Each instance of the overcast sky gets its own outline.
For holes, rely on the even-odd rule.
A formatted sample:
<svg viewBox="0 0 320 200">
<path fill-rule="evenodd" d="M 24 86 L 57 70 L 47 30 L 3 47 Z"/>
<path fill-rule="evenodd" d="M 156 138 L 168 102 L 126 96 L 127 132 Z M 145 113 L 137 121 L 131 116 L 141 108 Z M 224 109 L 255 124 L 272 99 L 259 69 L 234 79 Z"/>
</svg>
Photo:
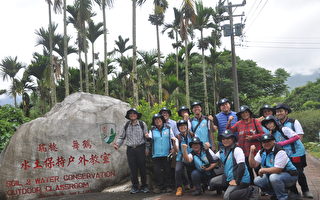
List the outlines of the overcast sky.
<svg viewBox="0 0 320 200">
<path fill-rule="evenodd" d="M 235 10 L 235 14 L 240 14 L 244 11 L 245 15 L 242 20 L 246 22 L 245 37 L 241 40 L 237 37 L 237 44 L 242 45 L 236 47 L 236 54 L 243 59 L 251 59 L 257 62 L 259 66 L 263 67 L 272 71 L 280 67 L 285 69 L 292 74 L 300 73 L 305 74 L 310 74 L 320 69 L 320 11 L 320 0 L 247 0 L 247 4 L 243 7 L 239 7 Z M 32 58 L 32 53 L 36 51 L 41 52 L 43 47 L 36 46 L 37 37 L 34 30 L 48 26 L 48 7 L 45 0 L 10 0 L 0 2 L 0 60 L 7 56 L 18 57 L 18 61 L 28 65 Z M 108 52 L 114 48 L 114 42 L 120 34 L 123 38 L 130 38 L 131 43 L 132 30 L 131 26 L 132 4 L 130 0 L 116 0 L 113 8 L 107 11 L 107 26 L 109 30 L 108 41 Z M 150 24 L 148 20 L 148 16 L 153 10 L 152 0 L 148 0 L 142 7 L 137 7 L 137 44 L 138 50 L 149 50 L 156 49 L 156 42 L 155 27 Z M 160 36 L 161 44 L 161 52 L 167 54 L 174 51 L 171 45 L 172 41 L 165 34 Z M 166 13 L 165 22 L 172 22 L 173 18 L 173 7 L 180 8 L 182 0 L 168 0 L 170 6 Z M 59 24 L 58 28 L 58 32 L 63 33 L 63 29 L 62 14 L 58 15 L 53 13 L 53 21 Z M 96 48 L 102 59 L 103 51 L 103 37 L 101 36 L 96 42 Z M 71 43 L 74 45 L 76 35 L 73 26 L 69 24 L 68 29 L 68 34 L 73 36 Z M 77 67 L 77 57 L 75 53 L 74 55 L 68 57 L 69 64 L 74 67 Z M 94 11 L 98 13 L 94 19 L 96 23 L 103 20 L 99 9 L 96 5 Z M 230 49 L 230 38 L 223 38 L 222 48 Z M 205 6 L 215 7 L 217 0 L 203 0 Z M 0 89 L 7 89 L 10 83 L 0 80 Z M 235 4 L 243 2 L 241 0 L 232 0 L 231 2 Z M 241 18 L 237 16 L 235 23 L 240 22 Z M 68 5 L 73 4 L 73 0 L 67 0 Z M 87 57 L 91 62 L 91 53 Z M 130 50 L 129 55 L 133 55 Z"/>
</svg>

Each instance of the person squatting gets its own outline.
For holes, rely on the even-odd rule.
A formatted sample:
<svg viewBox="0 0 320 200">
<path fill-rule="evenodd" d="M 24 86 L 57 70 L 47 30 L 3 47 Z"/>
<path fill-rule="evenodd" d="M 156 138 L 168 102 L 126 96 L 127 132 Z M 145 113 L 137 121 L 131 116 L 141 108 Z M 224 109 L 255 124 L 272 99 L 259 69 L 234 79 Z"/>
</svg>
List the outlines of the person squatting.
<svg viewBox="0 0 320 200">
<path fill-rule="evenodd" d="M 202 104 L 198 102 L 193 102 L 190 109 L 185 106 L 180 107 L 178 114 L 181 119 L 176 122 L 170 118 L 172 114 L 170 109 L 165 107 L 152 117 L 151 128 L 149 132 L 145 122 L 138 119 L 143 115 L 134 108 L 129 109 L 125 116 L 129 121 L 124 124 L 122 132 L 114 144 L 116 151 L 126 140 L 128 162 L 131 174 L 132 187 L 129 193 L 134 194 L 140 192 L 146 193 L 150 192 L 147 182 L 146 170 L 146 157 L 151 156 L 153 168 L 154 183 L 152 188 L 154 193 L 165 193 L 175 191 L 176 196 L 182 196 L 186 190 L 191 190 L 194 196 L 202 195 L 206 190 L 215 191 L 218 195 L 222 195 L 224 200 L 243 199 L 259 199 L 261 195 L 267 195 L 272 199 L 284 200 L 289 199 L 314 198 L 309 190 L 304 170 L 307 165 L 304 146 L 301 141 L 304 133 L 299 120 L 287 117 L 291 110 L 288 105 L 280 103 L 275 106 L 265 105 L 260 108 L 260 118 L 254 118 L 253 113 L 248 106 L 242 105 L 239 112 L 231 111 L 231 102 L 226 98 L 222 98 L 217 104 L 220 112 L 214 116 L 206 116 L 202 114 Z M 302 195 L 297 190 L 297 181 L 301 187 Z M 219 133 L 215 142 L 214 131 Z M 138 174 L 140 174 L 141 183 L 139 183 Z"/>
</svg>

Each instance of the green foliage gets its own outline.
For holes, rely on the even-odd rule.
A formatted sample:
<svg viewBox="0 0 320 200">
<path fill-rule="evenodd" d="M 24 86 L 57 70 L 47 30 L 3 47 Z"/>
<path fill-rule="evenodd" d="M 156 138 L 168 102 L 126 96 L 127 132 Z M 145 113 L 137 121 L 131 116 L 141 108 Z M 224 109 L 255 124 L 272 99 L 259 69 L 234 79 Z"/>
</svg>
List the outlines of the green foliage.
<svg viewBox="0 0 320 200">
<path fill-rule="evenodd" d="M 278 103 L 283 102 L 285 101 L 285 97 L 275 96 L 264 96 L 256 98 L 249 98 L 242 96 L 241 95 L 241 99 L 245 102 L 249 102 L 246 104 L 249 105 L 254 114 L 260 115 L 259 114 L 260 109 L 263 105 L 267 104 L 273 106 L 274 106 Z"/>
<path fill-rule="evenodd" d="M 310 82 L 306 85 L 301 87 L 296 88 L 290 93 L 285 102 L 286 103 L 291 106 L 292 109 L 296 111 L 301 110 L 312 109 L 319 108 L 320 100 L 320 79 L 319 79 L 315 82 Z"/>
<path fill-rule="evenodd" d="M 141 100 L 139 106 L 138 104 L 137 110 L 142 113 L 141 121 L 142 119 L 147 124 L 150 129 L 151 126 L 152 118 L 154 114 L 158 113 L 162 107 L 166 107 L 171 110 L 172 116 L 171 115 L 170 119 L 177 121 L 179 118 L 176 107 L 175 107 L 173 103 L 161 102 L 163 103 L 159 104 L 155 103 L 152 107 L 147 101 L 144 100 Z"/>
<path fill-rule="evenodd" d="M 320 131 L 320 110 L 306 110 L 308 111 L 304 111 L 294 112 L 289 115 L 290 118 L 298 119 L 302 126 L 304 131 L 304 141 L 318 141 L 318 134 Z"/>
<path fill-rule="evenodd" d="M 9 105 L 5 105 L 5 106 L 0 107 L 0 152 L 3 150 L 13 134 L 20 125 L 31 120 L 28 118 L 24 117 L 23 113 L 21 109 L 15 108 Z"/>
<path fill-rule="evenodd" d="M 305 143 L 304 144 L 304 145 L 308 152 L 312 155 L 318 158 L 320 158 L 320 143 L 318 142 L 307 142 Z"/>
</svg>

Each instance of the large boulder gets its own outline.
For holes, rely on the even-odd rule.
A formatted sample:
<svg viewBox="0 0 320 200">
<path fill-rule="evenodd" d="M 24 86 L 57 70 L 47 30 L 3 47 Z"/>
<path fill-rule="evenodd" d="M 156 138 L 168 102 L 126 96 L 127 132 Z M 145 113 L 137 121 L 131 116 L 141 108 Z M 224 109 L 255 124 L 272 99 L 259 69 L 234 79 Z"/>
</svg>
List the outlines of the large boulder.
<svg viewBox="0 0 320 200">
<path fill-rule="evenodd" d="M 51 196 L 75 194 L 100 191 L 107 187 L 115 184 L 128 177 L 129 170 L 124 146 L 118 151 L 114 150 L 112 145 L 116 135 L 119 135 L 126 120 L 124 117 L 126 112 L 129 108 L 129 104 L 113 98 L 105 96 L 82 93 L 76 93 L 69 96 L 62 102 L 55 105 L 50 112 L 43 117 L 38 118 L 19 127 L 6 148 L 0 155 L 0 191 L 5 192 L 9 199 L 30 199 Z"/>
</svg>

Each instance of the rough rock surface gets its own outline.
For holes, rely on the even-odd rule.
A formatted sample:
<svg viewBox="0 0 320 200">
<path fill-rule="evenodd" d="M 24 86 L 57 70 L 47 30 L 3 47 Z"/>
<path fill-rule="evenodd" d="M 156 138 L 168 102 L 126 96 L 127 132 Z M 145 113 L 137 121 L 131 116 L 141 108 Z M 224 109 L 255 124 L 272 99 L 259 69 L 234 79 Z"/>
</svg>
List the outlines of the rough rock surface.
<svg viewBox="0 0 320 200">
<path fill-rule="evenodd" d="M 126 120 L 124 117 L 126 112 L 129 108 L 129 104 L 113 98 L 105 96 L 82 93 L 76 93 L 69 96 L 62 102 L 54 106 L 51 111 L 44 116 L 22 125 L 16 132 L 5 149 L 0 156 L 0 191 L 5 192 L 9 199 L 29 199 L 52 196 L 84 193 L 101 191 L 105 188 L 115 184 L 128 177 L 129 173 L 124 146 L 118 152 L 113 149 L 113 138 L 119 134 Z"/>
</svg>

